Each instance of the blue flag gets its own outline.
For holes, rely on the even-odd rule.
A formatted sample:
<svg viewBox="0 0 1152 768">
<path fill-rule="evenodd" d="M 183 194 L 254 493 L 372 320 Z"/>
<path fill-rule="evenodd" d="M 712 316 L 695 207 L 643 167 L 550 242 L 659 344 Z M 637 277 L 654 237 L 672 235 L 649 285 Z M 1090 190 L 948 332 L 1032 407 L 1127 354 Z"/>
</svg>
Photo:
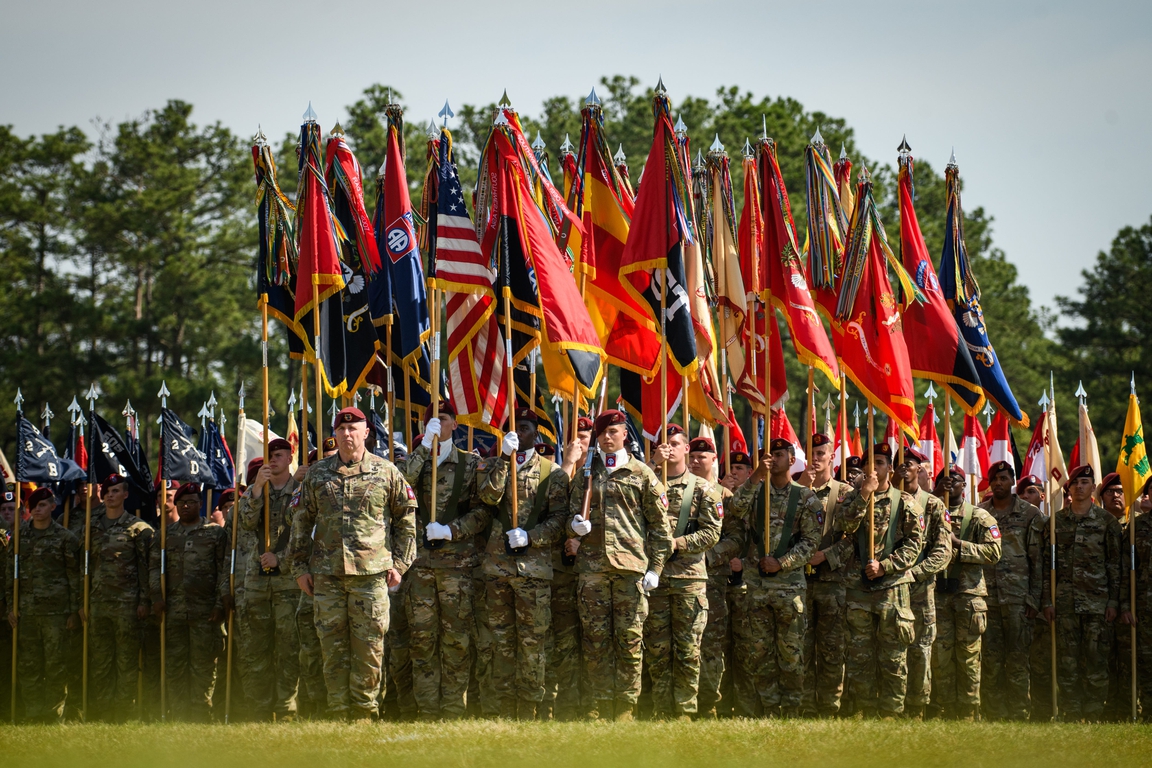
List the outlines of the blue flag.
<svg viewBox="0 0 1152 768">
<path fill-rule="evenodd" d="M 79 481 L 85 479 L 87 473 L 77 464 L 69 459 L 59 457 L 54 446 L 35 426 L 22 415 L 18 415 L 18 445 L 14 470 L 17 482 L 34 482 L 40 484 Z"/>
</svg>

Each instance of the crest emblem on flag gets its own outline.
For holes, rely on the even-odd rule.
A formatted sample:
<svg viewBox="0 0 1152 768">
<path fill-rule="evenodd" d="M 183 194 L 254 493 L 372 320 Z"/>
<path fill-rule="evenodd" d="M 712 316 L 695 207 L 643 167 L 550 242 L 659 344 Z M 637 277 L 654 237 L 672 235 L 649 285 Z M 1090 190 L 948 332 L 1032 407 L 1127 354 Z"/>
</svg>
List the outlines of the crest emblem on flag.
<svg viewBox="0 0 1152 768">
<path fill-rule="evenodd" d="M 388 228 L 385 237 L 385 243 L 389 256 L 394 264 L 412 251 L 416 242 L 414 232 L 412 211 L 407 211 Z"/>
</svg>

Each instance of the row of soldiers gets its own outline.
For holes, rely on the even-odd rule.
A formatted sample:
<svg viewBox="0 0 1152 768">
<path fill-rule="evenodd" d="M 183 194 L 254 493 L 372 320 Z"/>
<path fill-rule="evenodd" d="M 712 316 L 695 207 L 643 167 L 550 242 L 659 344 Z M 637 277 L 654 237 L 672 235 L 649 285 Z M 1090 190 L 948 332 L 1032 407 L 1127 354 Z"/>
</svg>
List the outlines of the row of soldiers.
<svg viewBox="0 0 1152 768">
<path fill-rule="evenodd" d="M 443 402 L 412 453 L 395 464 L 366 450 L 369 428 L 358 408 L 338 412 L 322 458 L 293 474 L 291 444 L 273 440 L 268 461 L 249 464 L 245 493 L 205 519 L 199 487 L 184 485 L 168 493 L 165 546 L 150 526 L 124 509 L 129 487 L 118 474 L 104 480 L 87 535 L 84 515 L 73 515 L 68 529 L 52 518 L 57 499 L 45 488 L 31 494 L 21 532 L 19 608 L 3 608 L 17 632 L 19 692 L 25 720 L 57 720 L 78 697 L 76 637 L 88 622 L 90 717 L 119 722 L 141 714 L 202 721 L 221 717 L 227 617 L 235 639 L 235 712 L 251 719 L 450 719 L 468 715 L 525 719 L 691 719 L 720 716 L 1047 719 L 1051 712 L 1051 627 L 1056 627 L 1058 707 L 1066 720 L 1122 717 L 1128 711 L 1129 629 L 1152 603 L 1152 517 L 1136 515 L 1137 606 L 1129 604 L 1130 553 L 1122 544 L 1125 498 L 1117 476 L 1098 484 L 1090 466 L 1069 473 L 1069 504 L 1055 514 L 1056 595 L 1047 576 L 1052 542 L 1041 483 L 1000 462 L 989 469 L 990 495 L 979 507 L 967 502 L 968 479 L 958 466 L 930 478 L 927 459 L 911 446 L 895 457 L 888 442 L 846 462 L 844 480 L 834 478 L 834 446 L 816 434 L 806 470 L 794 478 L 795 445 L 773 439 L 761 460 L 733 450 L 718 484 L 716 445 L 669 424 L 647 464 L 629 451 L 625 414 L 610 410 L 576 424 L 577 437 L 558 458 L 538 443 L 536 414 L 521 410 L 493 457 L 485 458 L 454 445 L 455 415 Z M 1152 639 L 1140 622 L 1141 693 L 1152 697 Z M 89 537 L 90 600 L 82 605 L 82 540 Z M 3 592 L 10 602 L 15 560 L 9 547 Z M 165 674 L 156 657 L 162 630 Z M 1137 507 L 1152 507 L 1146 487 Z"/>
</svg>

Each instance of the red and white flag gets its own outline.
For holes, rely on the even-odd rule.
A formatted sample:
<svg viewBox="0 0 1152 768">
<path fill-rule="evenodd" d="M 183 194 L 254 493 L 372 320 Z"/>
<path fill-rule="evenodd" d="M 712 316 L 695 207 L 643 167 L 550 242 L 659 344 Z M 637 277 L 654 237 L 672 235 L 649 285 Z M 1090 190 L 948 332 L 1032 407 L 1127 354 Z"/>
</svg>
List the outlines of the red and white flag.
<svg viewBox="0 0 1152 768">
<path fill-rule="evenodd" d="M 1009 421 L 1004 411 L 997 410 L 994 416 L 987 435 L 989 444 L 989 465 L 1002 461 L 1010 463 L 1014 461 L 1011 448 L 1010 430 Z"/>
<path fill-rule="evenodd" d="M 772 409 L 771 416 L 769 441 L 780 438 L 790 441 L 795 447 L 795 459 L 791 469 L 792 473 L 803 471 L 807 466 L 804 448 L 787 415 L 783 409 Z"/>
<path fill-rule="evenodd" d="M 934 404 L 930 402 L 927 406 L 924 415 L 920 421 L 918 441 L 920 451 L 930 459 L 929 476 L 934 480 L 939 472 L 944 468 L 943 454 L 935 422 Z"/>
<path fill-rule="evenodd" d="M 977 480 L 977 487 L 981 490 L 986 489 L 989 461 L 989 455 L 987 438 L 983 428 L 977 416 L 965 415 L 963 438 L 958 463 L 970 477 L 974 476 Z"/>
</svg>

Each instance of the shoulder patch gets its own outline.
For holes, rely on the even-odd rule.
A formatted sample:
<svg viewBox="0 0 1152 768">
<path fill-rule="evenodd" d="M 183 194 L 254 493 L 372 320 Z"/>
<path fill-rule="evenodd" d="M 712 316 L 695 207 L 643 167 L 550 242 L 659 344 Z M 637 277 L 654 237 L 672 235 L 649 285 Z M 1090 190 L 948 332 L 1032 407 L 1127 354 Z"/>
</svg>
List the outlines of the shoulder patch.
<svg viewBox="0 0 1152 768">
<path fill-rule="evenodd" d="M 919 515 L 918 520 L 920 529 L 923 530 L 925 529 L 925 519 L 924 515 Z"/>
<path fill-rule="evenodd" d="M 405 481 L 405 489 L 408 500 L 412 501 L 416 501 L 416 496 L 411 486 Z"/>
<path fill-rule="evenodd" d="M 716 511 L 719 518 L 723 520 L 724 514 L 723 501 L 716 501 Z"/>
<path fill-rule="evenodd" d="M 668 506 L 667 494 L 661 491 L 660 496 L 660 500 L 664 507 Z"/>
<path fill-rule="evenodd" d="M 948 509 L 945 509 L 943 515 L 944 521 L 949 524 L 952 522 L 952 518 Z"/>
<path fill-rule="evenodd" d="M 617 463 L 617 457 L 613 454 L 605 457 L 605 466 L 610 469 L 616 467 Z"/>
<path fill-rule="evenodd" d="M 999 539 L 1001 536 L 999 529 L 997 525 L 992 525 L 989 530 L 992 535 L 994 539 Z"/>
<path fill-rule="evenodd" d="M 294 491 L 290 501 L 290 507 L 295 508 L 299 506 L 301 500 L 302 492 L 302 485 L 298 485 Z"/>
</svg>

